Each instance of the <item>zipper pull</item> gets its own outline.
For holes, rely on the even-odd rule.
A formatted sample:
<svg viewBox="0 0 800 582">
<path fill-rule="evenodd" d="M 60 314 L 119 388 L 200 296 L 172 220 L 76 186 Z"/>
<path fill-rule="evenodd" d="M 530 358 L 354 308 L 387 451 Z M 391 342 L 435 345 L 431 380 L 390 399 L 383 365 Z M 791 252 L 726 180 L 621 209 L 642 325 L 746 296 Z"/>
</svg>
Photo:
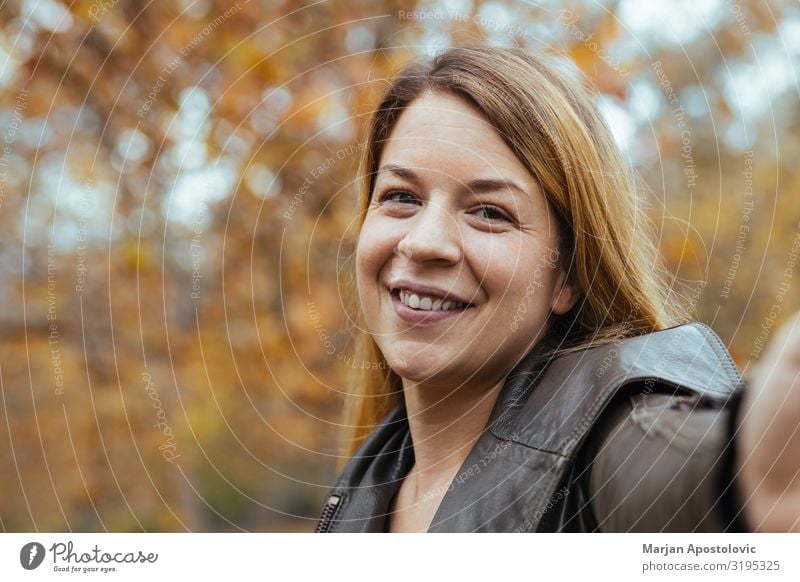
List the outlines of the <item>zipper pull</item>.
<svg viewBox="0 0 800 582">
<path fill-rule="evenodd" d="M 332 494 L 328 499 L 323 509 L 318 523 L 315 530 L 315 533 L 328 533 L 333 523 L 333 519 L 340 506 L 341 508 L 342 495 L 336 494 Z"/>
</svg>

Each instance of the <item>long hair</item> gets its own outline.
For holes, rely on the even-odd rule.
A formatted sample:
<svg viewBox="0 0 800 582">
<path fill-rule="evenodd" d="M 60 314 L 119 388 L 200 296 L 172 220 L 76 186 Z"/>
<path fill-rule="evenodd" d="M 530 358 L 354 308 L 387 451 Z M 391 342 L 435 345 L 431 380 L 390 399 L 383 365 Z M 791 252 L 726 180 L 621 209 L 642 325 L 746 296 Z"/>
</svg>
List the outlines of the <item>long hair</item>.
<svg viewBox="0 0 800 582">
<path fill-rule="evenodd" d="M 686 319 L 673 297 L 652 236 L 650 225 L 639 204 L 634 177 L 625 164 L 587 89 L 554 64 L 520 49 L 469 45 L 450 48 L 432 59 L 418 59 L 405 66 L 390 82 L 386 93 L 371 117 L 359 167 L 358 235 L 370 202 L 382 149 L 401 113 L 417 98 L 430 91 L 458 96 L 477 106 L 536 180 L 559 222 L 561 254 L 567 260 L 568 278 L 579 287 L 582 297 L 568 314 L 551 317 L 547 333 L 534 348 L 545 360 L 572 351 L 670 327 Z M 349 292 L 354 330 L 353 345 L 355 368 L 343 417 L 344 451 L 350 457 L 367 435 L 402 398 L 402 381 L 387 363 L 374 339 L 366 330 L 363 313 L 358 303 L 353 275 Z"/>
</svg>

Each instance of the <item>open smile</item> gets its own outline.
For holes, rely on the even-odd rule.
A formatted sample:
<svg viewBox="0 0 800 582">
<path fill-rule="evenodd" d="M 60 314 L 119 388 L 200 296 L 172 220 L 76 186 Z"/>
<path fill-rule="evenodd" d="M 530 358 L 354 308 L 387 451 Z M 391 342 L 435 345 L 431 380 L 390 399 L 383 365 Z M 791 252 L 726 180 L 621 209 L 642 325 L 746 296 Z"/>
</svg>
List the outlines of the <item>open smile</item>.
<svg viewBox="0 0 800 582">
<path fill-rule="evenodd" d="M 394 309 L 399 318 L 407 323 L 424 327 L 437 324 L 445 320 L 458 316 L 474 307 L 474 306 L 447 300 L 422 297 L 422 299 L 405 291 L 395 289 L 388 292 L 391 298 Z"/>
</svg>

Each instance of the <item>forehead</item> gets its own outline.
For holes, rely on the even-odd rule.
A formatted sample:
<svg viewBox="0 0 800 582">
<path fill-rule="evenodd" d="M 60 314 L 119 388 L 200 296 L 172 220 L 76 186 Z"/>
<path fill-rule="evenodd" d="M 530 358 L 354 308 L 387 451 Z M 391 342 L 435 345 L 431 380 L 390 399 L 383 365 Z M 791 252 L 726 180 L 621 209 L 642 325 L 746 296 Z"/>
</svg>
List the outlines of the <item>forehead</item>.
<svg viewBox="0 0 800 582">
<path fill-rule="evenodd" d="M 503 139 L 498 131 L 478 109 L 464 98 L 442 93 L 427 93 L 410 104 L 400 116 L 383 147 L 378 167 L 389 161 L 421 169 L 430 168 L 444 173 L 455 172 L 461 174 L 466 171 L 490 178 L 514 177 L 532 182 L 533 178 Z"/>
</svg>

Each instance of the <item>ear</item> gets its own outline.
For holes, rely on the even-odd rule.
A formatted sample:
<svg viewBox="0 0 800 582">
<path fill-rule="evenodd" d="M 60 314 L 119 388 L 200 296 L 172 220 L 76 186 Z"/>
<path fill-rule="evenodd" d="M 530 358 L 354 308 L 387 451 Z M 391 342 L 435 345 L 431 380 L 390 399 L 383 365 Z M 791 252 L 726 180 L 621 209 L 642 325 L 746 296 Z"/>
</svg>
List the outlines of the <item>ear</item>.
<svg viewBox="0 0 800 582">
<path fill-rule="evenodd" d="M 568 276 L 564 269 L 560 269 L 558 275 L 554 289 L 553 299 L 551 303 L 553 313 L 557 315 L 562 315 L 570 311 L 579 299 L 581 295 L 579 287 L 572 276 Z"/>
</svg>

